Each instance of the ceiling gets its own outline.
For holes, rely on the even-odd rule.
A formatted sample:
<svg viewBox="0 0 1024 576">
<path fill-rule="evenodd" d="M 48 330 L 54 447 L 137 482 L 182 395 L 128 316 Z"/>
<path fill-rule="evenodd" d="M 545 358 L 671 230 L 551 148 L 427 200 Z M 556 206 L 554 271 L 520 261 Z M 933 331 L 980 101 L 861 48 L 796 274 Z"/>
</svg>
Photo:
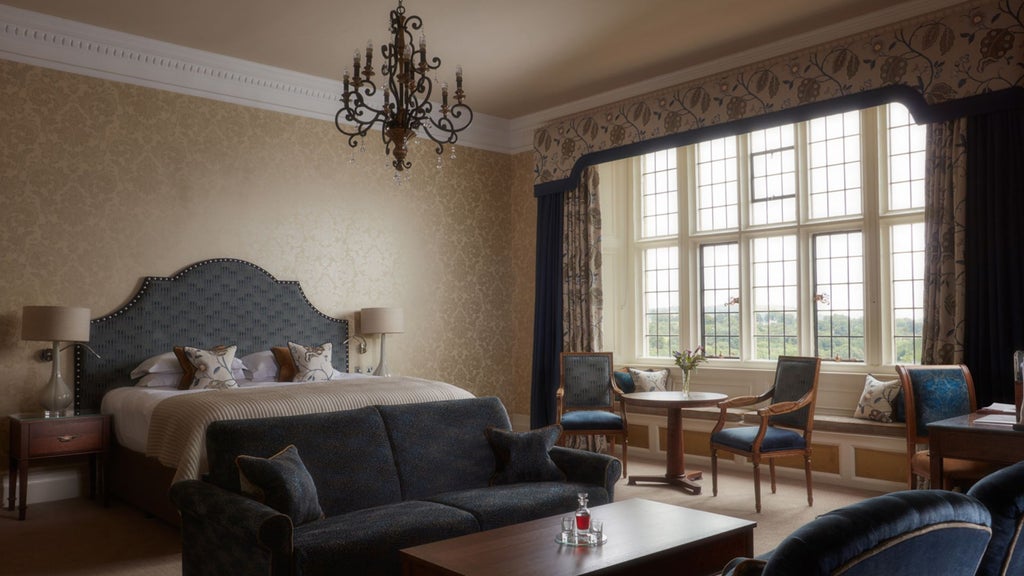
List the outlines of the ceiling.
<svg viewBox="0 0 1024 576">
<path fill-rule="evenodd" d="M 421 16 L 429 52 L 443 60 L 439 78 L 453 83 L 455 65 L 463 66 L 468 103 L 476 112 L 508 120 L 523 117 L 750 50 L 852 19 L 878 26 L 878 17 L 901 7 L 916 14 L 936 10 L 957 0 L 408 0 L 405 14 Z M 388 40 L 387 13 L 397 5 L 387 0 L 0 0 L 4 4 L 118 31 L 325 78 L 338 79 L 355 51 L 371 39 L 376 46 Z"/>
</svg>

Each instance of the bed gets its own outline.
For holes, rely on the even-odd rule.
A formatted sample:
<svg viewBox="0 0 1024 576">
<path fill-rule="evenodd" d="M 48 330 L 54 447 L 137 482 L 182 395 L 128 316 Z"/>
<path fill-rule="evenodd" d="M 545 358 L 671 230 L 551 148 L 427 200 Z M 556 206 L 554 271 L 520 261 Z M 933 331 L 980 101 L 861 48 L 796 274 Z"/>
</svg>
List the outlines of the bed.
<svg viewBox="0 0 1024 576">
<path fill-rule="evenodd" d="M 471 393 L 446 383 L 410 377 L 387 378 L 348 374 L 349 321 L 324 315 L 309 302 L 297 281 L 280 281 L 255 264 L 236 259 L 210 259 L 191 265 L 170 277 L 146 277 L 122 308 L 91 321 L 90 350 L 80 345 L 75 348 L 74 405 L 76 413 L 101 412 L 112 414 L 115 441 L 106 472 L 111 494 L 175 525 L 179 520 L 166 495 L 172 482 L 201 476 L 205 471 L 204 439 L 206 426 L 210 421 L 345 410 L 373 404 L 396 404 L 472 397 Z M 165 374 L 148 374 L 140 380 L 139 367 L 145 362 L 152 371 L 176 347 L 188 346 L 206 350 L 223 345 L 235 345 L 236 366 L 242 359 L 263 358 L 272 348 L 286 346 L 290 342 L 329 349 L 330 376 L 307 382 L 281 382 L 261 370 L 237 369 L 237 386 L 227 389 L 181 390 L 177 383 L 163 382 Z"/>
</svg>

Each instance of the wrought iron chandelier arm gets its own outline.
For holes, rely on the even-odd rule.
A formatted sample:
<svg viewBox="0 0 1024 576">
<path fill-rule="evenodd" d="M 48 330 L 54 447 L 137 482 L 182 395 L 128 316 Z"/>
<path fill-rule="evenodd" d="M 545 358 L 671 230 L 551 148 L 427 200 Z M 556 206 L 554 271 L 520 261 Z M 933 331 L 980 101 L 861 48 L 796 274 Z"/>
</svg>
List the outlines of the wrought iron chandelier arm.
<svg viewBox="0 0 1024 576">
<path fill-rule="evenodd" d="M 422 19 L 417 16 L 407 16 L 401 0 L 391 13 L 389 19 L 392 42 L 380 45 L 380 90 L 383 94 L 383 105 L 378 109 L 368 102 L 377 93 L 378 87 L 374 82 L 372 43 L 367 44 L 364 65 L 361 51 L 357 50 L 353 57 L 353 74 L 345 73 L 342 107 L 335 116 L 336 129 L 349 136 L 349 145 L 355 147 L 360 138 L 365 138 L 371 128 L 379 128 L 386 153 L 394 158 L 390 163 L 400 172 L 412 166 L 406 159 L 410 143 L 419 132 L 436 143 L 438 155 L 443 152 L 444 144 L 454 144 L 458 139 L 458 134 L 467 128 L 473 119 L 472 110 L 464 104 L 461 67 L 456 70 L 456 91 L 452 94 L 453 106 L 449 106 L 449 92 L 446 84 L 441 84 L 442 100 L 440 110 L 436 113 L 432 99 L 435 81 L 428 74 L 440 68 L 442 60 L 428 55 L 425 35 L 420 34 L 417 43 L 413 33 L 423 29 Z"/>
</svg>

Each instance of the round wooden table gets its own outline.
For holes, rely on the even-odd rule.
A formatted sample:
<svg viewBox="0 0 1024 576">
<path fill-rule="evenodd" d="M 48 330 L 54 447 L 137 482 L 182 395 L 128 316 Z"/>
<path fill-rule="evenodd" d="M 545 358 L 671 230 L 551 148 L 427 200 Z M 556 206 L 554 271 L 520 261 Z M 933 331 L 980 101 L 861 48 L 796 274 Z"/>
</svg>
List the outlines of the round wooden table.
<svg viewBox="0 0 1024 576">
<path fill-rule="evenodd" d="M 666 472 L 664 476 L 629 476 L 628 485 L 635 485 L 637 481 L 663 483 L 678 486 L 690 494 L 697 495 L 701 493 L 701 486 L 695 482 L 703 477 L 701 471 L 686 472 L 684 462 L 684 447 L 681 409 L 688 408 L 716 406 L 720 401 L 727 399 L 727 394 L 707 392 L 690 392 L 686 394 L 680 391 L 652 391 L 623 394 L 623 400 L 629 405 L 663 409 L 667 411 L 667 451 Z"/>
</svg>

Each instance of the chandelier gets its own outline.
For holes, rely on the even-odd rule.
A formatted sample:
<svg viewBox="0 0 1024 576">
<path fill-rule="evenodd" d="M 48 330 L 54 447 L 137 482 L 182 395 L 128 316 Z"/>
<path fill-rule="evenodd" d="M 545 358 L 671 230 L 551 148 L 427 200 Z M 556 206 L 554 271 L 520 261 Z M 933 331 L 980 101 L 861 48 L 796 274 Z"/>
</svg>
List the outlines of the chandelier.
<svg viewBox="0 0 1024 576">
<path fill-rule="evenodd" d="M 449 105 L 448 83 L 440 82 L 441 104 L 437 112 L 431 99 L 436 79 L 428 75 L 440 67 L 441 61 L 436 57 L 428 58 L 425 35 L 419 34 L 418 48 L 413 45 L 413 32 L 422 28 L 422 19 L 417 16 L 407 16 L 400 0 L 398 7 L 389 13 L 392 42 L 379 47 L 382 58 L 380 87 L 374 82 L 373 53 L 372 41 L 367 44 L 364 63 L 358 48 L 354 55 L 352 73 L 345 69 L 341 109 L 336 113 L 335 124 L 338 130 L 347 136 L 350 147 L 355 148 L 368 132 L 379 125 L 386 154 L 393 157 L 391 163 L 398 172 L 412 167 L 406 158 L 409 145 L 419 132 L 435 143 L 439 168 L 446 144 L 454 146 L 460 133 L 469 126 L 473 118 L 472 110 L 464 103 L 462 68 L 456 67 L 456 86 L 453 105 Z M 378 92 L 383 92 L 383 101 L 376 97 Z"/>
</svg>

